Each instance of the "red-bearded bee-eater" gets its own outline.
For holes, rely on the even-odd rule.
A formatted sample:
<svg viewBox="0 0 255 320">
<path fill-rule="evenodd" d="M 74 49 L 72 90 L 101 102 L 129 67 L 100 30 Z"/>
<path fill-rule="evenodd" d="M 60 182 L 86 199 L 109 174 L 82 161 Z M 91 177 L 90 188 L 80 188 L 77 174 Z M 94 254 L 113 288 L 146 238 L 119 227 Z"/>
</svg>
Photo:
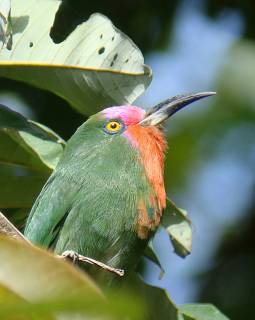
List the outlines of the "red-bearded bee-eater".
<svg viewBox="0 0 255 320">
<path fill-rule="evenodd" d="M 135 106 L 130 105 L 109 107 L 89 118 L 85 123 L 81 125 L 68 142 L 62 157 L 35 202 L 29 216 L 25 230 L 25 235 L 32 243 L 52 249 L 58 254 L 71 250 L 80 254 L 97 260 L 115 268 L 124 269 L 126 274 L 131 270 L 135 268 L 147 244 L 159 225 L 166 206 L 166 193 L 164 185 L 164 155 L 167 148 L 167 144 L 163 130 L 163 125 L 168 118 L 183 107 L 195 101 L 213 95 L 213 91 L 179 96 L 168 99 L 147 111 Z"/>
</svg>

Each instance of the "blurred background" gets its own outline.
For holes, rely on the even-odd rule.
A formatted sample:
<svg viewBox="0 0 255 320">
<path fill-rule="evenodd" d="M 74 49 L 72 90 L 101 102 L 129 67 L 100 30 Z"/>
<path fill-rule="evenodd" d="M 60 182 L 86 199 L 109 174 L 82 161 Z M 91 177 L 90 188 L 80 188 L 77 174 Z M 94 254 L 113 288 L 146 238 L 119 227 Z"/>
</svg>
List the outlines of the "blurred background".
<svg viewBox="0 0 255 320">
<path fill-rule="evenodd" d="M 171 252 L 167 235 L 162 231 L 156 236 L 155 243 L 167 274 L 159 281 L 159 270 L 148 261 L 144 276 L 148 282 L 167 288 L 176 303 L 197 302 L 212 302 L 233 320 L 252 319 L 252 308 L 255 303 L 255 147 L 254 141 L 255 133 L 255 3 L 251 0 L 163 0 L 109 1 L 97 0 L 91 2 L 64 0 L 51 32 L 54 42 L 60 42 L 81 22 L 87 19 L 92 12 L 100 12 L 106 14 L 116 26 L 132 38 L 145 55 L 145 62 L 152 67 L 154 78 L 150 87 L 136 104 L 147 108 L 170 96 L 182 93 L 202 91 L 217 91 L 217 96 L 191 106 L 178 114 L 169 121 L 168 133 L 169 149 L 166 160 L 166 184 L 169 197 L 188 212 L 193 222 L 194 235 L 192 254 L 183 260 Z M 67 103 L 54 95 L 14 81 L 0 79 L 0 102 L 50 127 L 67 140 L 85 119 L 69 107 Z"/>
</svg>

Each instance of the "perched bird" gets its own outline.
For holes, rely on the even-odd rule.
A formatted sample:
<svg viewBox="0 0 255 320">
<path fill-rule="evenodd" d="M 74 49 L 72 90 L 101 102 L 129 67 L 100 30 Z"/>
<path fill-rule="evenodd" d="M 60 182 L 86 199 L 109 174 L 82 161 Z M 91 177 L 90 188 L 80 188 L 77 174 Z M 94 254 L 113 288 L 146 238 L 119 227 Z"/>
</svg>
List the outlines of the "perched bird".
<svg viewBox="0 0 255 320">
<path fill-rule="evenodd" d="M 34 204 L 28 219 L 25 230 L 25 236 L 34 244 L 53 249 L 55 253 L 60 254 L 67 250 L 71 250 L 107 264 L 115 268 L 124 269 L 126 273 L 135 268 L 150 238 L 158 227 L 166 205 L 166 194 L 164 184 L 164 156 L 167 146 L 162 124 L 174 113 L 188 104 L 205 97 L 211 96 L 214 92 L 205 92 L 196 94 L 177 96 L 160 103 L 147 112 L 140 108 L 131 105 L 110 107 L 92 116 L 83 124 L 77 130 L 67 143 L 65 151 L 56 168 L 46 183 Z"/>
</svg>

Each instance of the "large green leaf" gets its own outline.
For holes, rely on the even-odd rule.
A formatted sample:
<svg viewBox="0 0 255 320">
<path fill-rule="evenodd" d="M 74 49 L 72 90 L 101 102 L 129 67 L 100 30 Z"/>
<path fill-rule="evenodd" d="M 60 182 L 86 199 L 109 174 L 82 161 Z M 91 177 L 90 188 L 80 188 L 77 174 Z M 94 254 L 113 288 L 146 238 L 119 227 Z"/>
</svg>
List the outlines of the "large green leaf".
<svg viewBox="0 0 255 320">
<path fill-rule="evenodd" d="M 90 114 L 106 105 L 131 103 L 144 92 L 150 83 L 152 77 L 150 68 L 144 64 L 144 59 L 141 52 L 129 38 L 114 26 L 108 18 L 100 14 L 93 14 L 88 20 L 77 27 L 63 42 L 58 44 L 54 43 L 50 36 L 50 31 L 55 19 L 55 15 L 61 2 L 52 0 L 12 0 L 12 7 L 13 45 L 11 51 L 4 47 L 0 53 L 0 75 L 9 78 L 26 82 L 37 87 L 51 91 L 65 99 L 77 110 L 84 114 Z"/>
<path fill-rule="evenodd" d="M 31 310 L 27 310 L 24 315 L 19 312 L 17 312 L 17 306 L 29 305 L 27 301 L 8 288 L 0 284 L 0 315 L 1 313 L 3 319 L 8 320 L 36 320 L 34 319 L 40 320 L 38 319 L 43 320 L 43 318 L 38 315 L 36 316 L 35 314 L 31 313 Z M 47 316 L 47 320 L 50 320 L 54 318 L 48 317 Z"/>
<path fill-rule="evenodd" d="M 175 253 L 182 257 L 184 257 L 189 254 L 190 254 L 192 246 L 192 231 L 191 222 L 188 217 L 186 212 L 184 210 L 180 209 L 169 199 L 167 199 L 167 206 L 163 216 L 162 222 L 162 226 L 166 229 L 169 235 L 175 251 Z"/>
<path fill-rule="evenodd" d="M 49 172 L 55 167 L 63 151 L 64 145 L 64 141 L 47 127 L 38 124 L 25 118 L 20 114 L 0 104 L 0 162 L 4 163 L 20 165 L 33 169 Z"/>
<path fill-rule="evenodd" d="M 74 319 L 76 314 L 82 313 L 87 315 L 86 319 L 93 315 L 98 319 L 113 319 L 120 319 L 123 315 L 127 315 L 131 319 L 142 319 L 140 303 L 137 304 L 137 299 L 121 294 L 111 299 L 111 295 L 105 299 L 99 289 L 89 277 L 84 272 L 80 272 L 70 264 L 55 257 L 45 251 L 20 241 L 16 241 L 0 236 L 0 299 L 1 297 L 1 288 L 6 288 L 9 299 L 17 298 L 12 305 L 8 304 L 0 308 L 0 319 L 8 319 L 7 317 L 20 315 L 25 315 L 32 312 L 40 315 L 44 315 L 44 319 L 48 319 L 48 314 L 65 313 L 64 319 Z"/>
<path fill-rule="evenodd" d="M 184 319 L 185 320 L 230 320 L 226 316 L 221 313 L 216 307 L 210 304 L 185 304 L 180 306 L 179 305 L 180 316 L 180 320 Z"/>
<path fill-rule="evenodd" d="M 72 268 L 66 263 L 57 259 L 48 253 L 38 248 L 28 245 L 23 242 L 11 240 L 1 236 L 0 239 L 0 283 L 12 290 L 22 297 L 30 301 L 38 301 L 52 297 L 57 297 L 63 293 L 63 289 L 66 292 L 74 292 L 85 289 L 93 295 L 101 296 L 99 289 L 95 285 L 86 275 L 79 272 Z"/>
</svg>

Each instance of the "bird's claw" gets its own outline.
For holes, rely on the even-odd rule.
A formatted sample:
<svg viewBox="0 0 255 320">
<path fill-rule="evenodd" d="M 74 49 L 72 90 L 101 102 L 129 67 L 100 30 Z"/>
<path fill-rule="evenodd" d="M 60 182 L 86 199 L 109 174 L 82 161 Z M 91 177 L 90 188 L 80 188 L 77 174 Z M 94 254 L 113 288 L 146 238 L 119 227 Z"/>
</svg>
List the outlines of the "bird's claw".
<svg viewBox="0 0 255 320">
<path fill-rule="evenodd" d="M 79 258 L 79 254 L 77 252 L 70 250 L 66 250 L 68 251 L 64 251 L 61 255 L 62 258 L 71 260 L 73 264 L 75 264 L 77 260 L 78 262 Z"/>
</svg>

